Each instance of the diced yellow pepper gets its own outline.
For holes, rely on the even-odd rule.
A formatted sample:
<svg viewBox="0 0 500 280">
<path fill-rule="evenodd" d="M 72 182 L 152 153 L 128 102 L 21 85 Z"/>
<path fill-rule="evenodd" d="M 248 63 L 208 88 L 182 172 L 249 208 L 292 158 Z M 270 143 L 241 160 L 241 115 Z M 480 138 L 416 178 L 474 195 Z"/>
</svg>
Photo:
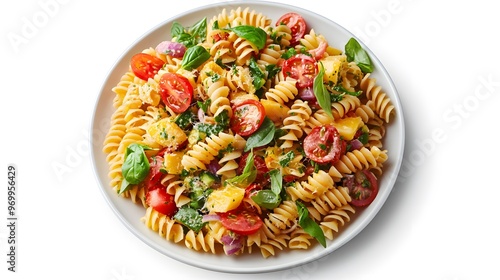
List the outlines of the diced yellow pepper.
<svg viewBox="0 0 500 280">
<path fill-rule="evenodd" d="M 338 131 L 341 137 L 346 140 L 351 140 L 355 137 L 354 136 L 360 127 L 361 128 L 364 124 L 361 118 L 359 117 L 348 117 L 341 119 L 334 122 L 332 124 Z"/>
<path fill-rule="evenodd" d="M 149 126 L 147 130 L 148 134 L 159 144 L 164 147 L 169 147 L 176 151 L 177 147 L 186 141 L 187 137 L 183 130 L 175 123 L 173 119 L 165 118 Z"/>
<path fill-rule="evenodd" d="M 346 61 L 346 56 L 344 55 L 339 55 L 335 56 L 328 56 L 320 60 L 320 65 L 322 64 L 324 68 L 325 71 L 323 79 L 325 83 L 332 82 L 335 86 L 337 83 L 339 78 L 339 74 L 342 63 Z"/>
<path fill-rule="evenodd" d="M 288 116 L 288 112 L 290 108 L 277 102 L 265 99 L 263 99 L 260 101 L 264 108 L 265 108 L 266 114 L 274 123 L 282 123 L 284 119 Z"/>
<path fill-rule="evenodd" d="M 244 197 L 245 191 L 244 189 L 233 185 L 227 185 L 229 186 L 222 187 L 214 191 L 208 196 L 206 204 L 207 207 L 210 212 L 217 212 L 222 213 L 230 211 L 236 209 L 240 204 Z"/>
<path fill-rule="evenodd" d="M 181 174 L 183 169 L 181 162 L 184 153 L 180 151 L 177 152 L 165 153 L 164 160 L 164 167 L 168 174 Z"/>
</svg>

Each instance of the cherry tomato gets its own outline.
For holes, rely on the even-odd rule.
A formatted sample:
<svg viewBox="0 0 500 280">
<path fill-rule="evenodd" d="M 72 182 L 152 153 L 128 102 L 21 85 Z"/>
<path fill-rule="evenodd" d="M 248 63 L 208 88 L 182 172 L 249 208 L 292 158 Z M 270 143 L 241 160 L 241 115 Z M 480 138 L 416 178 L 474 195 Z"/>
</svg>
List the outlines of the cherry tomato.
<svg viewBox="0 0 500 280">
<path fill-rule="evenodd" d="M 312 129 L 309 135 L 304 139 L 303 144 L 305 153 L 308 158 L 316 162 L 321 163 L 334 163 L 339 160 L 342 153 L 343 144 L 340 135 L 335 127 L 331 125 L 325 125 L 323 126 L 319 126 Z"/>
<path fill-rule="evenodd" d="M 267 166 L 263 157 L 254 153 L 254 165 L 257 170 L 257 175 L 255 181 L 254 180 L 255 183 L 264 184 L 268 182 L 269 176 L 268 174 L 269 170 Z M 242 155 L 239 161 L 239 165 L 237 170 L 237 174 L 241 174 L 246 164 L 246 161 L 249 154 L 249 152 L 247 152 Z"/>
<path fill-rule="evenodd" d="M 130 66 L 134 74 L 139 78 L 146 81 L 150 78 L 154 78 L 154 77 L 163 66 L 165 62 L 159 58 L 145 53 L 138 53 L 131 58 Z"/>
<path fill-rule="evenodd" d="M 247 99 L 243 101 L 234 105 L 232 109 L 233 113 L 230 123 L 232 131 L 242 136 L 248 136 L 255 132 L 262 124 L 266 115 L 264 106 L 258 101 L 253 99 Z"/>
<path fill-rule="evenodd" d="M 244 210 L 238 211 L 232 211 L 225 213 L 220 213 L 221 221 L 224 227 L 238 234 L 245 235 L 251 235 L 259 230 L 263 223 L 259 216 L 252 212 Z"/>
<path fill-rule="evenodd" d="M 373 173 L 367 170 L 363 170 L 361 171 L 357 171 L 354 175 L 346 176 L 343 182 L 343 186 L 348 188 L 351 198 L 351 204 L 358 207 L 364 207 L 369 205 L 374 200 L 378 193 L 378 189 L 379 189 L 377 180 Z"/>
<path fill-rule="evenodd" d="M 171 109 L 176 113 L 181 113 L 187 110 L 190 106 L 193 95 L 193 88 L 188 79 L 180 74 L 174 73 L 166 73 L 161 76 L 159 84 L 160 86 L 160 94 L 164 103 Z"/>
<path fill-rule="evenodd" d="M 178 209 L 176 205 L 174 200 L 174 196 L 167 193 L 164 187 L 160 187 L 155 189 L 148 191 L 146 195 L 146 203 L 150 206 L 155 210 L 167 216 L 172 217 L 176 213 Z"/>
<path fill-rule="evenodd" d="M 148 191 L 153 190 L 157 188 L 162 186 L 160 182 L 162 175 L 161 171 L 160 171 L 163 167 L 164 158 L 163 155 L 157 155 L 153 157 L 152 156 L 149 162 L 150 166 L 150 170 L 148 175 L 145 180 L 146 184 L 146 190 Z"/>
<path fill-rule="evenodd" d="M 302 88 L 311 87 L 317 74 L 317 64 L 315 59 L 309 56 L 302 54 L 298 54 L 284 61 L 283 65 L 282 70 L 285 76 L 293 78 L 297 80 L 297 88 Z"/>
<path fill-rule="evenodd" d="M 245 197 L 248 198 L 249 198 L 254 195 L 259 191 L 262 190 L 262 186 L 261 185 L 256 183 L 252 183 L 247 187 L 245 189 Z"/>
<path fill-rule="evenodd" d="M 307 26 L 305 21 L 303 17 L 299 14 L 290 12 L 291 13 L 287 13 L 280 17 L 276 23 L 276 26 L 283 24 L 287 25 L 290 28 L 292 32 L 292 39 L 290 42 L 292 46 L 293 46 L 297 45 L 300 41 L 301 38 L 303 38 L 306 32 Z"/>
</svg>

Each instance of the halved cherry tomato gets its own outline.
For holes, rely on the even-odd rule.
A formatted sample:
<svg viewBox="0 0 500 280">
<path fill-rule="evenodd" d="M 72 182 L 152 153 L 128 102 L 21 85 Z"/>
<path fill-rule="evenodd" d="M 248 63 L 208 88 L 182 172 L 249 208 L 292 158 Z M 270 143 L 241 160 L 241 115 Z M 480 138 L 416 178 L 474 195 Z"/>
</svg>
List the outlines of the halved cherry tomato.
<svg viewBox="0 0 500 280">
<path fill-rule="evenodd" d="M 241 102 L 234 105 L 232 109 L 233 111 L 233 115 L 231 119 L 230 124 L 232 131 L 242 136 L 246 136 L 250 135 L 256 131 L 262 124 L 266 115 L 264 106 L 258 101 L 253 99 L 246 99 Z"/>
<path fill-rule="evenodd" d="M 306 23 L 303 17 L 299 14 L 290 12 L 291 13 L 287 13 L 280 17 L 276 23 L 276 26 L 283 24 L 287 25 L 291 30 L 292 32 L 292 39 L 290 42 L 292 46 L 294 46 L 298 44 L 305 34 L 307 27 Z"/>
<path fill-rule="evenodd" d="M 249 211 L 243 210 L 238 211 L 234 211 L 218 214 L 221 218 L 221 222 L 224 227 L 238 234 L 245 235 L 251 235 L 259 230 L 263 223 L 260 217 L 254 213 Z"/>
<path fill-rule="evenodd" d="M 174 73 L 166 73 L 161 76 L 159 84 L 160 86 L 160 94 L 164 103 L 171 109 L 176 113 L 181 113 L 187 110 L 190 106 L 193 95 L 193 88 L 188 79 L 180 74 Z"/>
<path fill-rule="evenodd" d="M 165 62 L 159 58 L 145 53 L 138 53 L 131 58 L 130 66 L 134 74 L 139 78 L 146 81 L 150 78 L 154 78 L 154 77 L 163 66 Z"/>
<path fill-rule="evenodd" d="M 302 54 L 298 54 L 284 61 L 283 65 L 282 70 L 286 77 L 290 77 L 297 80 L 297 87 L 300 88 L 311 87 L 315 78 L 317 74 L 317 64 L 315 59 L 309 56 Z"/>
<path fill-rule="evenodd" d="M 256 183 L 252 183 L 252 184 L 245 188 L 245 198 L 249 198 L 254 195 L 259 191 L 262 190 L 262 185 Z"/>
<path fill-rule="evenodd" d="M 150 163 L 150 170 L 148 175 L 145 180 L 146 186 L 145 186 L 147 191 L 150 191 L 163 186 L 160 182 L 162 176 L 161 170 L 163 167 L 164 158 L 163 155 L 157 155 L 155 156 L 150 158 L 149 165 Z"/>
<path fill-rule="evenodd" d="M 373 202 L 378 193 L 378 189 L 379 189 L 377 180 L 373 173 L 367 170 L 363 170 L 361 171 L 357 171 L 354 175 L 346 176 L 343 182 L 343 186 L 349 188 L 349 193 L 351 197 L 351 204 L 358 207 L 363 207 L 367 206 Z"/>
<path fill-rule="evenodd" d="M 312 129 L 308 136 L 304 139 L 303 144 L 305 153 L 308 158 L 316 162 L 321 163 L 334 163 L 339 160 L 342 153 L 342 149 L 343 145 L 341 140 L 340 135 L 335 127 L 331 125 L 325 125 L 323 126 L 319 126 Z"/>
<path fill-rule="evenodd" d="M 257 174 L 256 178 L 254 182 L 260 184 L 264 184 L 264 185 L 268 182 L 269 178 L 268 174 L 269 170 L 267 166 L 263 157 L 254 153 L 254 165 L 257 170 Z M 239 161 L 239 165 L 237 170 L 237 174 L 241 174 L 246 164 L 246 162 L 247 158 L 249 154 L 248 152 L 242 155 Z"/>
<path fill-rule="evenodd" d="M 146 203 L 150 206 L 155 210 L 167 216 L 172 217 L 176 213 L 178 209 L 176 205 L 174 200 L 174 196 L 167 193 L 164 187 L 160 187 L 155 189 L 148 191 L 146 195 Z"/>
</svg>

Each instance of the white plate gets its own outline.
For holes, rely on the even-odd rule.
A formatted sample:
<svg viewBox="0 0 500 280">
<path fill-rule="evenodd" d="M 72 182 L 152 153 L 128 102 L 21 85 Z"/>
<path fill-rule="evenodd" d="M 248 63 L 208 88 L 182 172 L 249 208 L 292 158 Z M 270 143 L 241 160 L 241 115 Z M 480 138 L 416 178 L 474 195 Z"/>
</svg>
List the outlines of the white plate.
<svg viewBox="0 0 500 280">
<path fill-rule="evenodd" d="M 316 260 L 329 254 L 339 248 L 358 234 L 374 217 L 383 205 L 390 193 L 395 183 L 403 157 L 405 132 L 402 107 L 395 87 L 389 75 L 375 55 L 365 46 L 360 42 L 370 56 L 375 67 L 372 77 L 376 78 L 377 82 L 391 99 L 395 107 L 396 115 L 388 126 L 383 148 L 388 150 L 389 160 L 384 164 L 385 172 L 379 182 L 380 186 L 379 194 L 371 205 L 360 212 L 356 218 L 346 225 L 336 239 L 327 243 L 327 249 L 320 246 L 313 246 L 307 250 L 294 250 L 278 252 L 277 256 L 264 259 L 260 254 L 237 256 L 214 255 L 210 253 L 198 252 L 162 239 L 159 235 L 145 226 L 139 219 L 145 214 L 145 209 L 140 205 L 136 205 L 129 200 L 120 197 L 109 187 L 108 168 L 105 155 L 102 151 L 102 143 L 92 143 L 92 157 L 95 173 L 103 194 L 110 207 L 129 230 L 148 245 L 167 256 L 187 264 L 210 270 L 235 273 L 248 273 L 267 272 L 290 268 Z M 351 33 L 331 20 L 306 10 L 292 6 L 268 2 L 232 1 L 202 7 L 185 13 L 166 21 L 153 29 L 137 40 L 121 57 L 111 70 L 103 85 L 96 103 L 92 123 L 92 131 L 94 136 L 105 135 L 109 127 L 109 121 L 114 109 L 112 105 L 114 94 L 111 90 L 119 81 L 122 75 L 127 71 L 130 57 L 148 47 L 153 47 L 167 38 L 171 38 L 170 31 L 172 23 L 176 21 L 185 26 L 190 26 L 198 20 L 204 17 L 210 19 L 221 12 L 224 7 L 228 11 L 240 7 L 248 7 L 271 18 L 274 24 L 282 14 L 289 12 L 297 12 L 304 17 L 309 27 L 315 28 L 316 33 L 323 34 L 331 45 L 341 49 L 350 38 L 355 36 Z M 104 137 L 93 137 L 100 140 Z"/>
</svg>

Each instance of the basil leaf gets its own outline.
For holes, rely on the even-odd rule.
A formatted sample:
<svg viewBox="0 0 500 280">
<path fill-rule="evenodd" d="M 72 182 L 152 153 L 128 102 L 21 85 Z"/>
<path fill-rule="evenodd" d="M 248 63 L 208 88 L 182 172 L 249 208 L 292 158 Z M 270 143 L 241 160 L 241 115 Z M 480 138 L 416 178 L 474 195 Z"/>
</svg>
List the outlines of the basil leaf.
<svg viewBox="0 0 500 280">
<path fill-rule="evenodd" d="M 186 70 L 190 71 L 200 66 L 201 65 L 210 58 L 210 54 L 204 47 L 197 45 L 198 46 L 194 46 L 187 49 L 184 55 L 181 63 L 181 67 Z"/>
<path fill-rule="evenodd" d="M 279 196 L 282 190 L 282 175 L 280 170 L 278 169 L 274 169 L 269 172 L 269 173 L 271 184 L 271 189 L 273 193 L 277 196 Z"/>
<path fill-rule="evenodd" d="M 172 217 L 180 223 L 197 233 L 201 230 L 204 225 L 201 214 L 199 214 L 197 210 L 187 207 L 181 207 L 174 216 L 175 217 Z"/>
<path fill-rule="evenodd" d="M 174 122 L 182 129 L 185 130 L 192 124 L 195 119 L 195 115 L 194 114 L 191 110 L 188 110 L 184 112 L 177 116 Z"/>
<path fill-rule="evenodd" d="M 266 82 L 264 73 L 259 67 L 254 57 L 251 57 L 249 65 L 249 68 L 255 90 L 259 90 L 265 83 Z"/>
<path fill-rule="evenodd" d="M 307 208 L 300 202 L 296 200 L 297 209 L 298 207 L 299 219 L 299 224 L 303 229 L 304 231 L 315 238 L 322 246 L 326 248 L 326 240 L 324 234 L 322 230 L 316 222 L 309 217 L 309 213 Z"/>
<path fill-rule="evenodd" d="M 288 153 L 283 156 L 282 157 L 279 161 L 280 166 L 284 167 L 288 166 L 288 165 L 295 157 L 295 155 L 293 151 L 289 151 Z"/>
<path fill-rule="evenodd" d="M 352 92 L 346 89 L 341 85 L 335 85 L 334 87 L 333 85 L 333 90 L 337 91 L 344 94 L 348 94 L 356 97 L 362 94 L 362 93 L 361 89 L 360 91 Z"/>
<path fill-rule="evenodd" d="M 255 195 L 251 196 L 251 199 L 260 206 L 265 208 L 271 210 L 279 206 L 281 202 L 281 199 L 279 195 L 277 195 L 272 191 L 268 189 L 266 190 L 262 190 L 257 192 Z"/>
<path fill-rule="evenodd" d="M 122 166 L 122 176 L 126 182 L 122 182 L 121 188 L 119 194 L 123 193 L 124 191 L 128 189 L 130 184 L 137 184 L 143 181 L 147 176 L 149 172 L 150 167 L 148 159 L 144 151 L 146 149 L 150 149 L 149 147 L 135 143 L 131 143 L 127 148 L 125 154 L 125 158 L 124 162 Z"/>
<path fill-rule="evenodd" d="M 256 46 L 259 50 L 263 49 L 265 47 L 267 38 L 267 34 L 263 29 L 256 27 L 248 25 L 242 25 L 232 28 L 227 29 L 231 31 L 232 31 L 239 37 L 245 39 Z"/>
<path fill-rule="evenodd" d="M 212 135 L 217 135 L 222 131 L 224 130 L 224 127 L 220 126 L 222 125 L 215 124 L 201 123 L 197 123 L 194 128 L 200 132 L 204 133 L 207 137 L 210 137 Z"/>
<path fill-rule="evenodd" d="M 269 144 L 274 138 L 274 134 L 276 130 L 276 128 L 273 122 L 267 117 L 266 116 L 262 124 L 257 131 L 252 134 L 247 140 L 244 150 L 246 152 L 252 149 L 253 148 L 263 146 Z"/>
<path fill-rule="evenodd" d="M 373 72 L 373 66 L 370 58 L 368 54 L 362 47 L 356 39 L 352 38 L 346 43 L 345 48 L 345 53 L 349 62 L 354 61 L 360 68 L 364 73 L 369 73 Z"/>
<path fill-rule="evenodd" d="M 323 82 L 323 78 L 325 71 L 323 65 L 321 64 L 320 70 L 318 74 L 314 79 L 313 86 L 313 91 L 318 103 L 323 110 L 333 119 L 333 113 L 332 115 L 331 105 L 330 94 L 327 90 Z"/>
<path fill-rule="evenodd" d="M 246 160 L 246 163 L 244 168 L 242 174 L 226 180 L 225 182 L 228 183 L 236 185 L 240 187 L 246 187 L 250 185 L 253 181 L 255 181 L 257 174 L 257 170 L 254 164 L 254 158 L 253 151 L 251 151 L 248 156 Z"/>
<path fill-rule="evenodd" d="M 171 30 L 171 36 L 173 37 L 177 37 L 184 33 L 184 28 L 180 23 L 176 22 L 175 21 L 172 25 Z"/>
<path fill-rule="evenodd" d="M 230 120 L 229 113 L 227 110 L 223 110 L 223 111 L 216 116 L 215 115 L 215 120 L 217 124 L 224 128 L 230 127 L 229 126 Z"/>
<path fill-rule="evenodd" d="M 193 37 L 195 39 L 196 43 L 200 43 L 204 41 L 205 41 L 206 37 L 207 25 L 206 17 L 197 22 L 191 27 L 189 28 L 188 33 L 190 33 Z"/>
</svg>

